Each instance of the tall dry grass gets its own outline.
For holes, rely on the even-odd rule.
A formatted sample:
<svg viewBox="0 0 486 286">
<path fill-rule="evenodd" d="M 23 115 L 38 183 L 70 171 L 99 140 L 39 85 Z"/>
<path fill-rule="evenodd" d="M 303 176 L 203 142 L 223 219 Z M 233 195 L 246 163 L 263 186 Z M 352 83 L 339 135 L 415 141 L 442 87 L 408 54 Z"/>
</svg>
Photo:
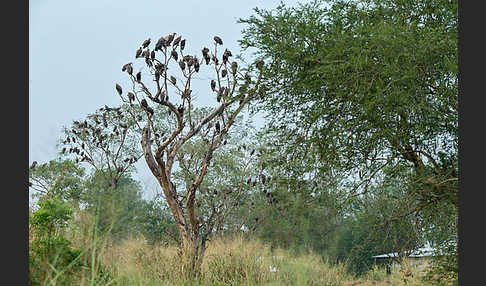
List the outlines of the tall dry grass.
<svg viewBox="0 0 486 286">
<path fill-rule="evenodd" d="M 291 250 L 277 248 L 272 250 L 271 246 L 256 239 L 246 239 L 241 236 L 223 237 L 215 238 L 209 242 L 201 267 L 201 271 L 199 277 L 189 277 L 183 270 L 176 246 L 149 245 L 143 237 L 128 239 L 118 243 L 111 241 L 109 236 L 94 235 L 92 222 L 93 218 L 86 215 L 77 216 L 76 228 L 70 229 L 69 236 L 75 248 L 83 249 L 83 268 L 72 278 L 70 285 L 259 285 L 405 285 L 409 286 L 426 285 L 420 278 L 421 273 L 416 273 L 404 261 L 402 269 L 395 269 L 391 275 L 387 275 L 385 269 L 376 267 L 361 277 L 355 277 L 346 271 L 347 263 L 337 264 L 330 263 L 311 251 L 307 253 L 297 253 Z M 412 270 L 411 275 L 405 275 L 407 268 Z M 47 283 L 44 285 L 57 285 L 54 283 Z M 62 274 L 62 270 L 57 271 Z"/>
</svg>

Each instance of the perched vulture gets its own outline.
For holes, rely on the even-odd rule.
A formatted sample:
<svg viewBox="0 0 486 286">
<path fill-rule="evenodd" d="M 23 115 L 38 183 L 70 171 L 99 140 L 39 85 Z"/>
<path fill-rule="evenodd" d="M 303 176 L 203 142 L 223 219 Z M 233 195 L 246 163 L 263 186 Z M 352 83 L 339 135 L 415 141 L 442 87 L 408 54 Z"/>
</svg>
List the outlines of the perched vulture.
<svg viewBox="0 0 486 286">
<path fill-rule="evenodd" d="M 142 46 L 143 48 L 147 48 L 149 45 L 151 41 L 151 39 L 149 38 L 143 42 Z"/>
<path fill-rule="evenodd" d="M 255 149 L 252 149 L 251 153 L 250 154 L 251 157 L 254 153 L 255 151 Z"/>
<path fill-rule="evenodd" d="M 180 36 L 176 38 L 173 43 L 173 47 L 177 46 L 181 40 L 181 36 Z"/>
<path fill-rule="evenodd" d="M 122 93 L 122 89 L 120 85 L 116 84 L 116 89 L 120 96 Z"/>
<path fill-rule="evenodd" d="M 177 109 L 180 115 L 182 116 L 183 114 L 184 109 L 182 105 L 177 108 Z"/>
<path fill-rule="evenodd" d="M 257 69 L 261 70 L 263 68 L 264 62 L 261 60 L 257 62 L 256 65 Z"/>
<path fill-rule="evenodd" d="M 204 57 L 207 55 L 208 55 L 209 49 L 205 47 L 202 49 L 203 58 Z"/>
<path fill-rule="evenodd" d="M 137 82 L 140 82 L 141 80 L 141 72 L 139 72 L 136 74 L 136 78 Z"/>
<path fill-rule="evenodd" d="M 195 58 L 194 68 L 196 72 L 199 72 L 200 65 L 198 60 L 199 59 Z"/>
<path fill-rule="evenodd" d="M 152 117 L 154 113 L 154 111 L 151 107 L 147 107 L 147 111 L 149 112 Z"/>
<path fill-rule="evenodd" d="M 31 166 L 32 170 L 33 168 L 34 170 L 37 165 L 37 161 L 33 161 L 32 165 Z"/>
<path fill-rule="evenodd" d="M 186 40 L 185 39 L 181 41 L 180 44 L 180 49 L 183 50 L 185 46 L 185 42 Z"/>
<path fill-rule="evenodd" d="M 132 68 L 131 62 L 127 67 L 126 69 L 128 74 L 132 75 L 133 71 L 133 66 Z"/>
<path fill-rule="evenodd" d="M 223 69 L 221 73 L 221 76 L 224 78 L 227 74 L 227 70 L 225 69 Z"/>
<path fill-rule="evenodd" d="M 162 50 L 163 47 L 165 47 L 165 40 L 162 36 L 158 41 L 155 46 L 155 50 Z"/>
<path fill-rule="evenodd" d="M 227 140 L 225 139 L 223 143 L 223 145 L 226 145 L 227 144 Z"/>
<path fill-rule="evenodd" d="M 221 38 L 217 36 L 214 36 L 214 40 L 217 44 L 222 45 L 223 45 L 223 42 Z"/>
<path fill-rule="evenodd" d="M 135 100 L 135 97 L 133 93 L 129 92 L 128 91 L 128 95 L 127 93 L 129 101 L 131 102 Z"/>
<path fill-rule="evenodd" d="M 232 73 L 235 74 L 236 74 L 237 68 L 237 64 L 236 62 L 232 62 L 231 65 Z"/>
<path fill-rule="evenodd" d="M 179 65 L 182 71 L 183 70 L 185 69 L 185 63 L 181 60 L 179 61 Z"/>
<path fill-rule="evenodd" d="M 170 80 L 172 83 L 172 84 L 176 85 L 176 78 L 174 76 L 170 76 Z"/>
<path fill-rule="evenodd" d="M 142 47 L 140 47 L 136 52 L 136 58 L 139 58 L 142 53 Z"/>
<path fill-rule="evenodd" d="M 169 46 L 174 38 L 175 37 L 175 33 L 171 34 L 169 34 L 165 39 L 166 45 Z"/>
<path fill-rule="evenodd" d="M 141 102 L 142 107 L 147 108 L 148 106 L 147 101 L 144 99 L 142 99 Z"/>
<path fill-rule="evenodd" d="M 155 50 L 152 50 L 151 53 L 151 59 L 154 60 L 155 58 Z"/>
<path fill-rule="evenodd" d="M 178 53 L 174 50 L 171 51 L 171 55 L 177 62 L 178 58 Z"/>
<path fill-rule="evenodd" d="M 231 51 L 227 49 L 225 49 L 224 54 L 225 55 L 228 57 L 231 57 L 232 55 Z"/>
<path fill-rule="evenodd" d="M 217 132 L 219 133 L 220 131 L 220 126 L 219 122 L 216 122 L 215 127 Z"/>
<path fill-rule="evenodd" d="M 216 81 L 215 80 L 211 80 L 211 88 L 214 92 L 215 91 L 216 83 Z"/>
</svg>

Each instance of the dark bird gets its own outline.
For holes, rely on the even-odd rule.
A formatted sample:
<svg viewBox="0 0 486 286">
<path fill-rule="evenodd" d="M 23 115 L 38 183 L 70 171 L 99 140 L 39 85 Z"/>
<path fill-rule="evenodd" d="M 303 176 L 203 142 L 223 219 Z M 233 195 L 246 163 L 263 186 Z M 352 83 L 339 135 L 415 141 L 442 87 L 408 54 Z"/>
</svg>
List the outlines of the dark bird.
<svg viewBox="0 0 486 286">
<path fill-rule="evenodd" d="M 251 184 L 251 179 L 250 177 L 247 181 L 247 184 Z"/>
<path fill-rule="evenodd" d="M 184 49 L 186 40 L 184 38 L 180 43 L 180 49 L 183 50 Z"/>
<path fill-rule="evenodd" d="M 137 82 L 140 82 L 141 80 L 141 72 L 139 72 L 136 74 L 136 78 Z"/>
<path fill-rule="evenodd" d="M 180 42 L 181 40 L 181 36 L 180 36 L 176 38 L 175 39 L 172 45 L 173 45 L 173 47 L 177 46 Z"/>
<path fill-rule="evenodd" d="M 148 112 L 149 112 L 152 117 L 154 113 L 154 110 L 150 107 L 148 107 L 146 108 Z"/>
<path fill-rule="evenodd" d="M 132 67 L 131 63 L 127 66 L 126 70 L 127 68 L 127 73 L 131 75 L 132 75 L 133 71 L 133 67 Z"/>
<path fill-rule="evenodd" d="M 227 144 L 227 140 L 225 139 L 223 143 L 223 145 L 226 145 Z"/>
<path fill-rule="evenodd" d="M 176 85 L 176 78 L 174 76 L 170 76 L 170 80 L 172 83 L 172 84 Z"/>
<path fill-rule="evenodd" d="M 223 69 L 221 73 L 221 76 L 224 78 L 227 74 L 227 70 L 225 69 Z"/>
<path fill-rule="evenodd" d="M 82 150 L 83 149 L 85 148 L 85 144 L 83 142 L 81 145 Z"/>
<path fill-rule="evenodd" d="M 227 57 L 231 57 L 232 55 L 231 51 L 227 49 L 226 48 L 223 54 L 224 55 Z"/>
<path fill-rule="evenodd" d="M 135 97 L 133 93 L 129 92 L 128 92 L 127 96 L 128 94 L 128 98 L 130 102 L 130 103 L 135 100 Z"/>
<path fill-rule="evenodd" d="M 220 126 L 219 122 L 216 122 L 215 127 L 217 132 L 219 133 L 220 131 Z"/>
<path fill-rule="evenodd" d="M 64 154 L 66 150 L 65 146 L 62 150 L 62 154 Z"/>
<path fill-rule="evenodd" d="M 250 154 L 251 157 L 254 153 L 255 151 L 255 149 L 252 149 L 251 153 Z"/>
<path fill-rule="evenodd" d="M 144 99 L 142 99 L 141 102 L 141 104 L 143 108 L 147 108 L 148 106 L 147 101 Z"/>
<path fill-rule="evenodd" d="M 198 60 L 199 59 L 195 58 L 194 68 L 196 72 L 199 72 L 200 65 Z"/>
<path fill-rule="evenodd" d="M 37 161 L 33 161 L 32 166 L 31 164 L 31 169 L 35 169 L 35 168 L 37 165 L 38 164 Z"/>
<path fill-rule="evenodd" d="M 206 64 L 208 65 L 210 63 L 210 59 L 209 55 L 206 55 L 204 58 Z"/>
<path fill-rule="evenodd" d="M 182 60 L 180 62 L 179 60 L 179 65 L 182 71 L 183 70 L 185 69 L 185 64 Z"/>
<path fill-rule="evenodd" d="M 257 62 L 256 65 L 257 69 L 261 70 L 263 68 L 264 62 L 261 60 Z"/>
<path fill-rule="evenodd" d="M 216 81 L 215 80 L 211 80 L 211 88 L 214 92 L 215 91 L 216 83 Z"/>
<path fill-rule="evenodd" d="M 152 50 L 151 53 L 151 59 L 154 60 L 155 58 L 155 50 Z"/>
<path fill-rule="evenodd" d="M 144 48 L 148 47 L 151 41 L 151 39 L 149 38 L 143 42 L 142 47 Z"/>
<path fill-rule="evenodd" d="M 166 40 L 166 44 L 167 46 L 170 45 L 175 36 L 175 33 L 171 34 L 170 34 L 164 39 Z"/>
<path fill-rule="evenodd" d="M 209 49 L 205 47 L 202 49 L 203 58 L 204 57 L 208 55 Z"/>
<path fill-rule="evenodd" d="M 131 63 L 128 63 L 122 66 L 122 72 L 125 72 L 127 68 Z"/>
<path fill-rule="evenodd" d="M 178 58 L 178 53 L 174 50 L 171 51 L 171 55 L 177 62 Z"/>
<path fill-rule="evenodd" d="M 179 113 L 182 117 L 184 109 L 182 105 L 180 106 L 179 106 L 177 110 L 178 110 Z"/>
<path fill-rule="evenodd" d="M 235 76 L 237 70 L 237 66 L 238 66 L 236 62 L 232 62 L 231 65 L 232 72 Z"/>
<path fill-rule="evenodd" d="M 139 58 L 142 53 L 142 47 L 140 47 L 136 52 L 136 58 Z"/>
<path fill-rule="evenodd" d="M 120 85 L 116 84 L 116 89 L 120 96 L 122 93 L 122 89 Z"/>
<path fill-rule="evenodd" d="M 214 40 L 217 44 L 222 45 L 223 45 L 223 42 L 221 38 L 217 36 L 214 36 Z"/>
<path fill-rule="evenodd" d="M 162 50 L 162 48 L 166 46 L 165 44 L 165 40 L 162 36 L 157 42 L 155 46 L 155 50 Z"/>
</svg>

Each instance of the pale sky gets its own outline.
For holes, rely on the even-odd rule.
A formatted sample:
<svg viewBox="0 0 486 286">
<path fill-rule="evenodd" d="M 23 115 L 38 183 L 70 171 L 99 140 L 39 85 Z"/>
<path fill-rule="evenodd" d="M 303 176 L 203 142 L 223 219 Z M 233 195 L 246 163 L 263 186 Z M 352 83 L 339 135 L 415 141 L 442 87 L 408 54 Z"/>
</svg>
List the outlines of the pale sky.
<svg viewBox="0 0 486 286">
<path fill-rule="evenodd" d="M 241 30 L 246 26 L 236 23 L 239 18 L 247 18 L 252 14 L 255 7 L 267 9 L 275 8 L 280 2 L 265 0 L 229 1 L 214 0 L 210 1 L 164 1 L 146 0 L 142 1 L 88 0 L 79 1 L 29 0 L 29 164 L 35 161 L 44 163 L 57 157 L 56 141 L 60 138 L 62 127 L 71 125 L 72 121 L 85 118 L 88 114 L 105 105 L 111 106 L 120 105 L 121 102 L 115 91 L 115 83 L 125 84 L 129 81 L 126 73 L 121 72 L 122 65 L 135 59 L 135 52 L 144 40 L 150 37 L 153 44 L 161 37 L 174 32 L 182 35 L 186 40 L 186 49 L 198 54 L 203 46 L 212 47 L 214 34 L 223 38 L 224 48 L 230 49 L 234 55 L 241 53 L 237 42 L 241 37 Z M 145 197 L 151 197 L 150 192 L 158 188 L 155 180 L 148 171 L 143 160 L 137 163 L 138 173 L 135 179 L 140 181 L 148 193 Z M 199 104 L 205 106 L 213 104 L 212 99 L 205 95 L 204 90 L 199 93 Z M 293 1 L 283 1 L 288 7 L 309 1 Z"/>
</svg>

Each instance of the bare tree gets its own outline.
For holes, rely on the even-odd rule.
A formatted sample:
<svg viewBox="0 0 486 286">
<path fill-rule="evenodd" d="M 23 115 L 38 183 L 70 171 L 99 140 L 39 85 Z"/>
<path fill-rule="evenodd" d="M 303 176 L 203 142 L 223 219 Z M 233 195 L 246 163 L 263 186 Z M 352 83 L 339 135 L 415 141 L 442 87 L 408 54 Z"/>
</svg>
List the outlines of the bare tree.
<svg viewBox="0 0 486 286">
<path fill-rule="evenodd" d="M 180 239 L 181 252 L 187 260 L 190 271 L 198 271 L 205 249 L 206 236 L 200 232 L 202 226 L 207 225 L 207 220 L 214 220 L 210 217 L 204 222 L 197 214 L 195 202 L 214 153 L 245 106 L 257 96 L 263 66 L 261 62 L 255 69 L 251 66 L 245 70 L 240 67 L 236 61 L 229 61 L 233 54 L 226 48 L 220 55 L 218 48 L 224 42 L 218 37 L 214 37 L 215 42 L 212 52 L 205 46 L 202 50 L 202 58 L 184 53 L 186 40 L 174 33 L 159 39 L 152 50 L 150 41 L 146 40 L 136 52 L 135 58 L 144 61 L 150 72 L 150 80 L 145 80 L 140 72 L 134 74 L 132 62 L 123 65 L 122 71 L 127 71 L 131 81 L 131 91 L 124 94 L 121 86 L 116 83 L 116 89 L 122 100 L 130 106 L 128 112 L 142 133 L 141 145 L 147 165 L 160 185 L 177 225 Z M 182 146 L 194 139 L 197 134 L 208 144 L 202 146 L 205 155 L 189 188 L 184 191 L 185 197 L 179 195 L 183 192 L 177 189 L 173 181 L 174 165 L 182 151 Z M 208 83 L 219 104 L 202 118 L 193 117 L 194 102 L 193 83 L 202 66 L 206 66 L 215 74 Z M 157 133 L 155 121 L 161 117 L 174 117 L 172 125 L 165 136 Z M 156 113 L 149 103 L 162 107 L 167 113 Z M 145 111 L 145 115 L 139 118 L 135 111 L 140 107 Z"/>
</svg>

